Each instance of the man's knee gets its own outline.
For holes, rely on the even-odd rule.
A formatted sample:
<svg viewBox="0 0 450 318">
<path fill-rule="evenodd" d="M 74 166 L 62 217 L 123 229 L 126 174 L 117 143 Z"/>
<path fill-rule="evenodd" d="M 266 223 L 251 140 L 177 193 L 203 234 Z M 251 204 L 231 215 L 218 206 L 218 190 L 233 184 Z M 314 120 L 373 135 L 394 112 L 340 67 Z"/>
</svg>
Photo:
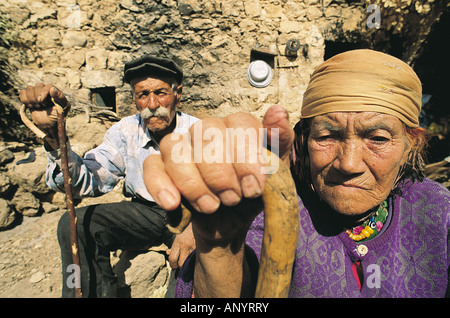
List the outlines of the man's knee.
<svg viewBox="0 0 450 318">
<path fill-rule="evenodd" d="M 68 212 L 65 212 L 61 217 L 58 223 L 57 230 L 57 237 L 60 244 L 68 239 L 70 239 L 70 224 Z"/>
<path fill-rule="evenodd" d="M 60 244 L 65 241 L 68 242 L 70 241 L 70 226 L 71 228 L 69 214 L 70 213 L 66 212 L 61 217 L 58 223 L 57 228 L 57 237 Z M 75 213 L 77 217 L 77 233 L 83 232 L 82 229 L 83 225 L 81 224 L 83 221 L 86 208 L 82 207 L 83 208 L 79 208 L 75 209 Z"/>
</svg>

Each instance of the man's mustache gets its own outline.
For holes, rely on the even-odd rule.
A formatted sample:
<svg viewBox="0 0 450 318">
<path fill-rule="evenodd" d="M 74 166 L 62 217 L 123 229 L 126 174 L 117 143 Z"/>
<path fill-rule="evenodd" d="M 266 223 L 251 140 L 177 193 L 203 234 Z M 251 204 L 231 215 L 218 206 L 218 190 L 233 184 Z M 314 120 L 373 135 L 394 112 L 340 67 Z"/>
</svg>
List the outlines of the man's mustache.
<svg viewBox="0 0 450 318">
<path fill-rule="evenodd" d="M 148 109 L 150 108 L 145 108 L 145 109 L 141 111 L 141 117 L 145 120 L 151 117 L 168 117 L 169 115 L 169 111 L 167 108 L 161 107 L 159 107 L 154 110 Z"/>
</svg>

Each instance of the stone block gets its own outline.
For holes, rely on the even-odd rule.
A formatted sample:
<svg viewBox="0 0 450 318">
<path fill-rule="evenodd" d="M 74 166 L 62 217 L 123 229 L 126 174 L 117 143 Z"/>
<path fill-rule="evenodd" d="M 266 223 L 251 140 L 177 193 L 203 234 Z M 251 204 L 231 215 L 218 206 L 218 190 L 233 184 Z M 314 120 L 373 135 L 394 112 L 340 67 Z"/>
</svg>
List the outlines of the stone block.
<svg viewBox="0 0 450 318">
<path fill-rule="evenodd" d="M 71 30 L 69 31 L 68 31 L 63 35 L 62 42 L 63 47 L 67 48 L 80 47 L 85 47 L 87 43 L 87 34 L 81 31 Z"/>
<path fill-rule="evenodd" d="M 245 1 L 244 4 L 245 13 L 251 18 L 258 17 L 261 15 L 261 9 L 260 2 L 257 0 L 252 0 L 248 1 Z"/>
<path fill-rule="evenodd" d="M 36 46 L 40 49 L 46 49 L 58 47 L 60 44 L 60 34 L 58 30 L 51 28 L 47 28 L 46 27 L 45 32 L 40 32 L 37 34 L 36 41 Z"/>
<path fill-rule="evenodd" d="M 35 23 L 40 20 L 50 19 L 54 19 L 56 16 L 57 11 L 51 8 L 45 7 L 30 6 L 31 13 L 30 20 L 31 23 Z"/>
<path fill-rule="evenodd" d="M 86 66 L 86 70 L 105 69 L 107 68 L 108 52 L 104 49 L 93 49 L 95 50 L 90 50 L 86 52 L 86 58 L 85 56 Z"/>
<path fill-rule="evenodd" d="M 57 11 L 57 16 L 58 24 L 62 27 L 72 29 L 79 29 L 82 27 L 87 25 L 89 21 L 89 14 L 85 10 L 81 10 L 79 6 L 75 4 L 70 4 L 72 5 L 67 5 Z"/>
<path fill-rule="evenodd" d="M 81 74 L 81 82 L 84 87 L 89 88 L 114 87 L 119 87 L 123 85 L 123 81 L 122 74 L 116 71 L 108 70 L 89 70 L 91 71 L 86 71 Z"/>
<path fill-rule="evenodd" d="M 66 50 L 61 54 L 61 58 L 60 62 L 61 67 L 66 67 L 71 69 L 76 70 L 80 69 L 85 63 L 85 52 L 79 49 L 74 49 L 72 50 Z"/>
</svg>

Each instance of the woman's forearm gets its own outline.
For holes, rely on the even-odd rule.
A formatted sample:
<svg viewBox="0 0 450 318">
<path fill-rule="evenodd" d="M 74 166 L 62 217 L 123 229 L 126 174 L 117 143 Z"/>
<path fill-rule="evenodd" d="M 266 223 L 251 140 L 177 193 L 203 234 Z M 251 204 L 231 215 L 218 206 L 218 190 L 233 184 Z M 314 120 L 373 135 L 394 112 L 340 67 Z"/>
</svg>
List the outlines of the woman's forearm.
<svg viewBox="0 0 450 318">
<path fill-rule="evenodd" d="M 223 247 L 219 246 L 211 248 L 205 248 L 199 247 L 197 242 L 196 260 L 194 278 L 194 291 L 196 297 L 228 298 L 249 297 L 253 297 L 253 291 L 251 279 L 250 270 L 246 260 L 244 249 L 244 244 L 236 251 L 228 245 Z"/>
</svg>

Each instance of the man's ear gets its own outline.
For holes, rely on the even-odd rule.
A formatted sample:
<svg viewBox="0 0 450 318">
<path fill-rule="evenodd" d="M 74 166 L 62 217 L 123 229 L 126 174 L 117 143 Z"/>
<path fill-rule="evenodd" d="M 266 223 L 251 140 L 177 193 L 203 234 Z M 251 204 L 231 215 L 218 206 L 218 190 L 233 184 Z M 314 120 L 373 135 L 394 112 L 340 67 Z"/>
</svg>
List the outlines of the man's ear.
<svg viewBox="0 0 450 318">
<path fill-rule="evenodd" d="M 132 100 L 134 101 L 136 100 L 135 97 L 135 83 L 136 83 L 134 79 L 133 78 L 130 82 L 131 92 L 132 96 Z"/>
<path fill-rule="evenodd" d="M 177 91 L 176 100 L 176 106 L 179 107 L 180 107 L 182 94 L 183 87 L 184 86 L 180 85 L 176 87 L 176 93 Z"/>
</svg>

